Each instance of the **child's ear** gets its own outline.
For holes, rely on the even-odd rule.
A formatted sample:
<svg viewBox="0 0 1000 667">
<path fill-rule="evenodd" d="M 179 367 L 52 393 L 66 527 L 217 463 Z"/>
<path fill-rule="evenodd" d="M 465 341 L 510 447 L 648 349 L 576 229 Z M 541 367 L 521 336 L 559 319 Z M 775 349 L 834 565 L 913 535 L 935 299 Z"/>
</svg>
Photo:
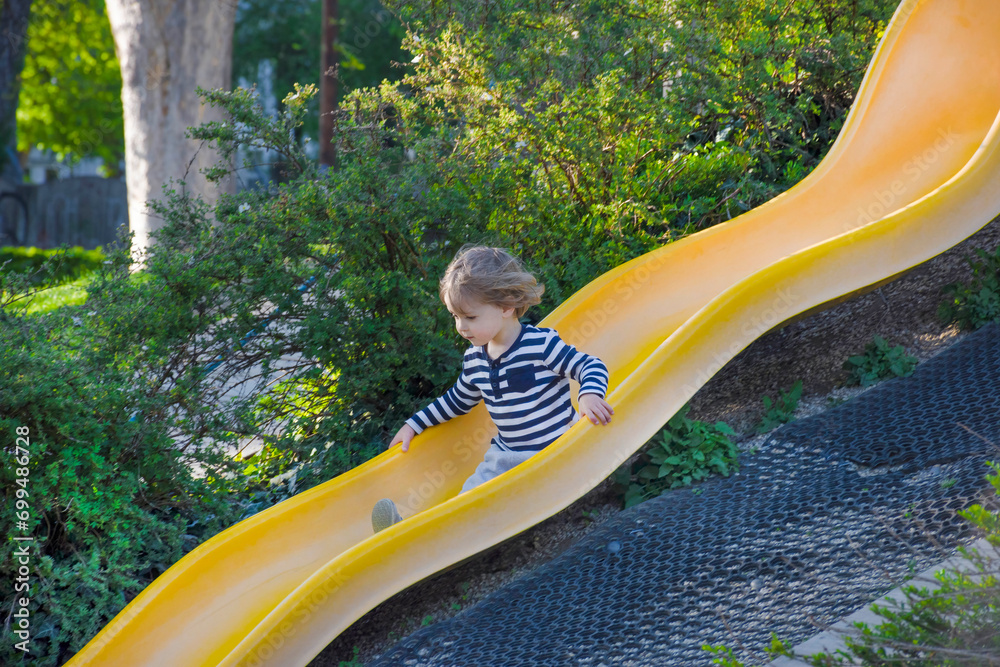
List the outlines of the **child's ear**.
<svg viewBox="0 0 1000 667">
<path fill-rule="evenodd" d="M 514 314 L 516 309 L 513 307 L 508 307 L 503 309 L 502 313 L 503 317 L 512 317 Z"/>
</svg>

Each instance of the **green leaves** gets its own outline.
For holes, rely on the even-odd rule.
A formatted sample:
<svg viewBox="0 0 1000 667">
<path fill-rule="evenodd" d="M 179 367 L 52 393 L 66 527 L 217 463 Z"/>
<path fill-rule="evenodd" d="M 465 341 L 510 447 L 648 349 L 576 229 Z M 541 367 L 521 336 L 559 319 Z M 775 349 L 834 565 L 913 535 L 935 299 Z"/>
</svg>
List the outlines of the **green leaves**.
<svg viewBox="0 0 1000 667">
<path fill-rule="evenodd" d="M 43 578 L 33 580 L 32 611 L 37 627 L 48 629 L 36 635 L 32 648 L 34 665 L 57 665 L 67 649 L 78 650 L 153 578 L 182 556 L 182 538 L 188 521 L 201 521 L 206 529 L 198 534 L 202 541 L 236 518 L 208 481 L 194 478 L 163 424 L 128 422 L 133 407 L 142 403 L 143 388 L 132 386 L 130 374 L 114 364 L 105 364 L 97 351 L 106 332 L 104 320 L 115 321 L 122 310 L 133 310 L 134 302 L 117 309 L 102 310 L 103 318 L 86 314 L 95 306 L 63 308 L 78 315 L 79 327 L 62 311 L 28 317 L 0 303 L 0 403 L 0 428 L 13 435 L 16 427 L 27 427 L 30 434 L 29 494 L 36 561 Z M 1 473 L 6 511 L 0 521 L 7 535 L 19 534 L 12 525 L 16 467 L 6 465 Z M 13 580 L 17 560 L 10 555 L 15 543 L 10 541 L 0 549 L 2 575 Z M 16 664 L 9 645 L 0 650 L 0 663 Z M 10 604 L 11 589 L 3 603 Z"/>
<path fill-rule="evenodd" d="M 778 400 L 773 400 L 768 396 L 763 396 L 764 414 L 761 421 L 756 428 L 757 434 L 763 434 L 785 423 L 792 421 L 802 393 L 802 381 L 798 379 L 788 391 L 780 390 Z"/>
<path fill-rule="evenodd" d="M 1000 319 L 1000 247 L 991 254 L 978 247 L 974 253 L 981 261 L 976 261 L 971 257 L 966 259 L 973 271 L 973 277 L 968 284 L 954 283 L 941 288 L 950 298 L 939 305 L 938 316 L 947 323 L 957 323 L 961 329 L 974 330 L 988 323 Z"/>
<path fill-rule="evenodd" d="M 737 469 L 738 450 L 730 439 L 735 433 L 725 422 L 717 422 L 714 426 L 686 418 L 690 406 L 686 405 L 669 420 L 666 426 L 643 451 L 638 460 L 631 468 L 623 467 L 616 474 L 616 481 L 623 494 L 626 508 L 658 495 L 668 490 L 682 487 L 707 478 L 714 473 L 726 476 Z"/>
<path fill-rule="evenodd" d="M 122 82 L 109 22 L 105 13 L 104 0 L 86 0 L 73 2 L 57 1 L 33 4 L 27 38 L 27 50 L 17 113 L 18 151 L 27 151 L 33 146 L 52 150 L 60 157 L 69 156 L 74 159 L 92 156 L 101 157 L 113 172 L 124 155 L 124 133 L 121 94 Z"/>
<path fill-rule="evenodd" d="M 871 342 L 867 344 L 863 354 L 852 356 L 843 364 L 843 368 L 850 372 L 848 379 L 845 384 L 850 385 L 870 386 L 883 379 L 893 377 L 903 377 L 911 375 L 917 363 L 917 359 L 907 354 L 902 346 L 890 347 L 886 340 L 876 334 Z"/>
<path fill-rule="evenodd" d="M 47 250 L 31 247 L 0 247 L 0 273 L 37 273 L 31 276 L 31 283 L 51 285 L 74 279 L 97 269 L 105 257 L 101 249 L 87 250 L 80 246 L 69 248 Z"/>
<path fill-rule="evenodd" d="M 389 104 L 410 123 L 409 135 L 395 139 L 411 147 L 415 133 L 436 132 L 465 164 L 441 164 L 468 185 L 469 205 L 514 247 L 537 257 L 542 268 L 559 236 L 584 239 L 580 253 L 599 258 L 608 247 L 628 245 L 631 252 L 650 250 L 661 242 L 729 219 L 771 198 L 809 173 L 833 141 L 875 44 L 874 35 L 895 8 L 894 0 L 867 1 L 861 14 L 856 3 L 795 2 L 790 6 L 730 0 L 620 3 L 608 1 L 556 7 L 507 0 L 485 7 L 417 1 L 391 3 L 404 21 L 418 29 L 404 44 L 416 56 L 404 81 L 414 98 L 402 98 L 383 85 L 376 100 L 363 93 L 344 104 L 371 108 L 370 122 L 377 121 L 377 110 Z M 558 270 L 547 276 L 565 294 Z M 601 260 L 596 268 L 615 265 Z"/>
</svg>

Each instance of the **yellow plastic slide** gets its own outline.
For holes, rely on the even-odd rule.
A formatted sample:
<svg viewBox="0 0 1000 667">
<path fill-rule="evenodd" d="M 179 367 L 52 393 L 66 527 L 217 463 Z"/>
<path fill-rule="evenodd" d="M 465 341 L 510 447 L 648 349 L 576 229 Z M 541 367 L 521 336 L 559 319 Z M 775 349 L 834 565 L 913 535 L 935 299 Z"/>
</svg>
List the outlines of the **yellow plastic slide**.
<svg viewBox="0 0 1000 667">
<path fill-rule="evenodd" d="M 258 514 L 208 540 L 154 581 L 68 664 L 122 666 L 303 666 L 362 614 L 407 586 L 504 540 L 561 511 L 609 475 L 655 433 L 727 361 L 778 323 L 895 276 L 950 248 L 988 223 L 1000 210 L 1000 3 L 996 0 L 904 0 L 885 33 L 841 133 L 825 160 L 796 187 L 756 210 L 625 263 L 582 288 L 539 324 L 557 329 L 566 341 L 604 360 L 611 372 L 608 400 L 616 411 L 607 427 L 582 420 L 529 462 L 461 496 L 455 495 L 482 458 L 494 430 L 484 407 L 416 436 L 408 454 L 396 447 L 354 470 Z M 395 499 L 405 520 L 373 536 L 369 511 L 382 496 Z"/>
</svg>

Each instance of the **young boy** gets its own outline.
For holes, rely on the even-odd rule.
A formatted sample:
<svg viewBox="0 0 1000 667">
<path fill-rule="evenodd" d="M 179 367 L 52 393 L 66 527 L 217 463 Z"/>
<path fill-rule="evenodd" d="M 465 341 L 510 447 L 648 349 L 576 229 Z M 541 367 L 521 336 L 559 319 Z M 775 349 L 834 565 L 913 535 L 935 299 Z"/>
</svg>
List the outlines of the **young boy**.
<svg viewBox="0 0 1000 667">
<path fill-rule="evenodd" d="M 482 398 L 498 430 L 483 461 L 464 483 L 462 493 L 522 463 L 568 430 L 583 414 L 594 424 L 608 424 L 614 411 L 605 400 L 609 371 L 599 358 L 580 352 L 563 341 L 553 329 L 520 324 L 519 319 L 531 306 L 539 303 L 544 289 L 513 255 L 502 249 L 465 244 L 451 262 L 439 284 L 440 297 L 454 317 L 457 331 L 471 343 L 464 356 L 462 372 L 453 388 L 408 419 L 392 439 L 390 447 L 400 442 L 405 453 L 413 437 L 427 428 L 469 412 Z M 377 502 L 372 514 L 373 529 L 377 532 L 401 519 L 394 503 L 387 498 Z M 569 377 L 579 382 L 579 414 L 574 411 L 570 398 Z"/>
</svg>

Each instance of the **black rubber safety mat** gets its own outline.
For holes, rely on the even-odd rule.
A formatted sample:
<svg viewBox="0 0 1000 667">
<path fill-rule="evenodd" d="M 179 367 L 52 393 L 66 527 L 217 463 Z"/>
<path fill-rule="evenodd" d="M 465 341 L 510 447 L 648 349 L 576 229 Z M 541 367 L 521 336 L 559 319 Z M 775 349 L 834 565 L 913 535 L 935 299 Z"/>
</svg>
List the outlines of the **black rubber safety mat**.
<svg viewBox="0 0 1000 667">
<path fill-rule="evenodd" d="M 889 591 L 909 575 L 942 560 L 945 551 L 972 540 L 972 530 L 955 511 L 990 497 L 985 461 L 1000 458 L 1000 398 L 1000 326 L 991 323 L 920 366 L 911 377 L 892 379 L 827 412 L 783 426 L 753 455 L 744 455 L 738 476 L 711 480 L 696 490 L 677 490 L 622 512 L 555 559 L 452 618 L 416 632 L 382 655 L 373 665 L 471 667 L 594 665 L 711 665 L 712 655 L 700 648 L 705 644 L 726 644 L 745 660 L 770 643 L 771 632 L 795 644 L 818 631 L 812 621 L 830 624 Z"/>
</svg>

